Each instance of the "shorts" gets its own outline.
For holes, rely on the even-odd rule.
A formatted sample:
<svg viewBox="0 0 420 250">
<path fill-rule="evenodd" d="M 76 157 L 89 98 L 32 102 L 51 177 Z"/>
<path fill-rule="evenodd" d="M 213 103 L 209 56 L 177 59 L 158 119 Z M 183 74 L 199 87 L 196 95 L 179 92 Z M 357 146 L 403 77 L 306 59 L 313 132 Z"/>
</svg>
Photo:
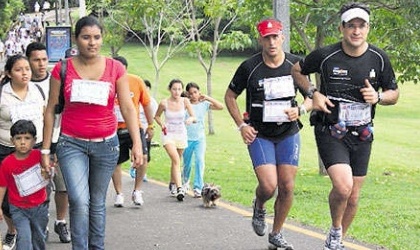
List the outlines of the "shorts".
<svg viewBox="0 0 420 250">
<path fill-rule="evenodd" d="M 163 147 L 164 146 L 167 144 L 173 144 L 178 149 L 183 149 L 187 148 L 188 145 L 187 136 L 179 135 L 178 134 L 164 135 L 162 133 L 161 138 Z"/>
<path fill-rule="evenodd" d="M 287 164 L 287 165 L 298 166 L 299 162 L 300 144 L 300 135 L 301 134 L 297 133 L 278 140 L 271 140 L 263 138 L 257 137 L 248 147 L 249 154 L 251 158 L 254 169 L 262 165 L 270 164 L 276 166 Z"/>
<path fill-rule="evenodd" d="M 150 162 L 151 158 L 151 153 L 150 155 L 151 147 L 151 142 L 150 140 L 146 140 L 147 152 L 147 162 Z"/>
<path fill-rule="evenodd" d="M 331 135 L 328 127 L 324 125 L 316 125 L 314 132 L 319 154 L 322 161 L 326 169 L 335 164 L 346 164 L 350 166 L 352 170 L 353 176 L 366 176 L 371 152 L 372 141 L 362 141 L 356 136 L 351 133 L 347 133 L 342 139 L 338 139 L 332 136 Z"/>
<path fill-rule="evenodd" d="M 132 140 L 129 133 L 127 129 L 121 129 L 117 131 L 117 133 L 120 145 L 119 158 L 117 164 L 121 164 L 125 162 L 130 159 L 130 149 L 131 149 L 133 145 Z M 145 138 L 145 134 L 143 129 L 140 129 L 140 136 L 142 144 L 143 155 L 147 155 L 147 143 Z"/>
</svg>

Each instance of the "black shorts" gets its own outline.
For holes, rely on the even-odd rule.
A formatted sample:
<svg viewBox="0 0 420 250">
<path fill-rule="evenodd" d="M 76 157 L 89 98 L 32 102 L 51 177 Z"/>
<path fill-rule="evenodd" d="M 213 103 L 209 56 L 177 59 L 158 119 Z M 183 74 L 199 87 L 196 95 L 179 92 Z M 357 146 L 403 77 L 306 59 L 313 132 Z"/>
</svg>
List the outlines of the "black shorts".
<svg viewBox="0 0 420 250">
<path fill-rule="evenodd" d="M 352 170 L 353 176 L 366 176 L 368 167 L 371 152 L 372 140 L 366 141 L 362 141 L 356 136 L 349 132 L 341 139 L 331 136 L 328 126 L 324 125 L 316 125 L 314 131 L 319 155 L 326 169 L 335 164 L 348 164 Z"/>
<path fill-rule="evenodd" d="M 117 133 L 120 145 L 120 152 L 118 161 L 117 165 L 126 162 L 129 158 L 130 160 L 130 149 L 132 148 L 132 144 L 133 144 L 129 133 L 128 133 L 127 129 L 121 129 L 117 131 Z M 143 129 L 140 129 L 140 136 L 142 144 L 143 155 L 147 155 L 147 143 L 145 138 L 145 134 Z"/>
</svg>

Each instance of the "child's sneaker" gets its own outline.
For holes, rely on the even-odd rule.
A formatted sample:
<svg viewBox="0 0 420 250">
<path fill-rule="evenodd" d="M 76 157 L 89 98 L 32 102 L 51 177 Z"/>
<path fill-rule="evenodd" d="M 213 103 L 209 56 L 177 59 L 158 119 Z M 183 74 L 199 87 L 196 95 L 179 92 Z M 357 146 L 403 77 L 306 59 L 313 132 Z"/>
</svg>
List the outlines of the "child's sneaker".
<svg viewBox="0 0 420 250">
<path fill-rule="evenodd" d="M 114 206 L 117 207 L 123 207 L 124 202 L 124 198 L 123 194 L 117 194 L 115 198 Z"/>
<path fill-rule="evenodd" d="M 132 200 L 134 204 L 138 206 L 142 206 L 144 203 L 143 196 L 142 198 L 143 191 L 135 190 L 134 190 L 132 194 Z"/>
<path fill-rule="evenodd" d="M 202 197 L 201 192 L 200 190 L 196 189 L 194 189 L 194 198 L 201 198 Z"/>
<path fill-rule="evenodd" d="M 177 189 L 175 183 L 169 183 L 169 187 L 170 195 L 174 197 L 175 197 L 177 193 Z"/>
<path fill-rule="evenodd" d="M 177 190 L 177 192 L 176 197 L 178 201 L 183 201 L 185 196 L 185 192 L 183 188 L 181 187 L 180 186 Z"/>
<path fill-rule="evenodd" d="M 269 245 L 269 249 L 273 250 L 275 249 L 290 250 L 294 250 L 293 245 L 289 244 L 285 239 L 281 233 L 274 234 L 270 233 L 268 237 Z"/>
<path fill-rule="evenodd" d="M 265 219 L 266 213 L 266 209 L 261 209 L 257 208 L 256 204 L 256 200 L 254 198 L 253 203 L 253 211 L 252 224 L 254 232 L 259 236 L 263 236 L 266 234 L 267 228 L 268 227 L 266 222 Z"/>
</svg>

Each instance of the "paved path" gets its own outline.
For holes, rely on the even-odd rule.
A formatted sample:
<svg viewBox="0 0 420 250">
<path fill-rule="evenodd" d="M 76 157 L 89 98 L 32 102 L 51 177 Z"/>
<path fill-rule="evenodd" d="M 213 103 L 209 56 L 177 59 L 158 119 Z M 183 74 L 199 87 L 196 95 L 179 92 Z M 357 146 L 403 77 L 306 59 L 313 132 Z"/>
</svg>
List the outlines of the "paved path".
<svg viewBox="0 0 420 250">
<path fill-rule="evenodd" d="M 206 250 L 221 249 L 245 249 L 250 250 L 267 249 L 267 236 L 259 237 L 254 234 L 251 227 L 251 208 L 241 208 L 222 201 L 216 208 L 203 208 L 201 200 L 187 196 L 184 202 L 179 202 L 174 198 L 169 196 L 169 192 L 166 184 L 151 180 L 143 185 L 145 204 L 141 207 L 134 206 L 131 202 L 130 192 L 134 181 L 128 175 L 124 175 L 123 180 L 125 199 L 125 208 L 113 208 L 114 191 L 110 185 L 107 201 L 106 249 L 171 249 L 183 250 L 202 249 Z M 322 249 L 325 235 L 319 231 L 313 231 L 287 223 L 285 227 L 285 233 L 287 240 L 293 244 L 297 250 L 307 250 Z M 58 237 L 53 231 L 54 210 L 55 206 L 51 204 L 50 236 L 46 249 L 57 250 L 71 249 L 71 244 L 60 243 Z M 347 249 L 355 249 L 359 250 L 374 249 L 351 243 L 345 242 Z M 270 229 L 272 225 L 272 216 L 268 220 Z M 0 228 L 4 233 L 4 223 Z"/>
</svg>

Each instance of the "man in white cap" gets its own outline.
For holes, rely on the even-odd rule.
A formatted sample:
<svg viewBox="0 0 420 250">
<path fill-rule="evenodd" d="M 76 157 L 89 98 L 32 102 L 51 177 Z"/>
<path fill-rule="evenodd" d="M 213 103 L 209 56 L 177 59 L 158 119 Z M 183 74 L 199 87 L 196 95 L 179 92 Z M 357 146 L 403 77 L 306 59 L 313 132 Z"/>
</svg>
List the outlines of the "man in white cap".
<svg viewBox="0 0 420 250">
<path fill-rule="evenodd" d="M 292 54 L 284 52 L 282 48 L 284 40 L 281 21 L 273 19 L 267 19 L 260 22 L 257 27 L 259 34 L 259 43 L 262 47 L 262 51 L 243 62 L 237 70 L 227 89 L 225 96 L 225 103 L 248 149 L 258 183 L 253 204 L 254 213 L 252 219 L 253 231 L 260 236 L 266 235 L 267 229 L 267 224 L 265 220 L 266 211 L 265 204 L 278 191 L 274 207 L 274 221 L 272 229 L 268 236 L 268 240 L 273 249 L 293 249 L 292 245 L 285 240 L 282 228 L 293 202 L 293 193 L 299 158 L 300 146 L 300 139 L 299 130 L 303 127 L 298 118 L 311 109 L 311 100 L 307 97 L 300 107 L 296 100 L 297 86 L 294 82 L 291 75 L 291 68 L 300 58 Z M 246 95 L 246 112 L 249 117 L 243 118 L 238 107 L 237 98 L 245 89 Z"/>
<path fill-rule="evenodd" d="M 376 105 L 393 105 L 398 101 L 399 93 L 394 72 L 389 59 L 384 51 L 368 43 L 367 38 L 370 26 L 370 10 L 366 5 L 358 3 L 351 3 L 343 6 L 340 11 L 341 21 L 339 29 L 342 35 L 342 40 L 335 44 L 313 51 L 303 60 L 294 65 L 292 72 L 293 77 L 300 87 L 306 90 L 309 97 L 313 99 L 313 109 L 317 111 L 311 117 L 311 123 L 314 127 L 318 151 L 332 183 L 332 187 L 329 197 L 329 205 L 332 224 L 324 246 L 324 250 L 345 249 L 342 240 L 354 218 L 356 214 L 361 189 L 367 173 L 373 138 L 373 122 Z M 306 76 L 312 73 L 319 73 L 321 81 L 319 90 L 313 87 L 308 80 Z"/>
</svg>

